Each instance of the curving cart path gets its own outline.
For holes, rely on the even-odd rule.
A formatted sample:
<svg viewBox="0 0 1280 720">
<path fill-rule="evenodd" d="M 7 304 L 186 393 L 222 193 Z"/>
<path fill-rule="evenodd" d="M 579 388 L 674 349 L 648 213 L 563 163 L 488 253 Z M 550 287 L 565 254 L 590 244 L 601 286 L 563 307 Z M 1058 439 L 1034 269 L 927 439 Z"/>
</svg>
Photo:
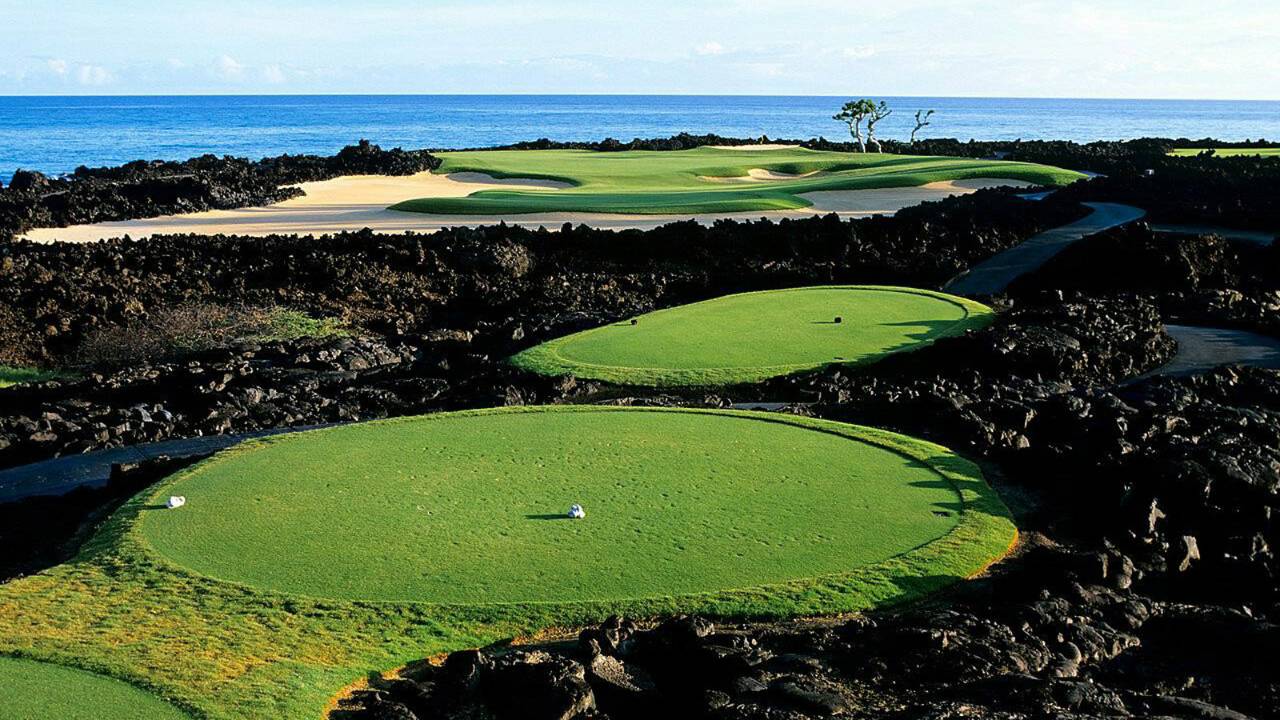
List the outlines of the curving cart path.
<svg viewBox="0 0 1280 720">
<path fill-rule="evenodd" d="M 1145 216 L 1145 210 L 1126 205 L 1111 203 L 1084 203 L 1094 211 L 1081 220 L 1043 232 L 982 262 L 948 282 L 942 289 L 948 293 L 970 296 L 988 296 L 1002 293 L 1013 280 L 1026 273 L 1035 270 L 1070 245 L 1087 236 L 1136 221 Z"/>
<path fill-rule="evenodd" d="M 205 436 L 156 442 L 60 457 L 8 469 L 0 470 L 0 503 L 12 502 L 29 497 L 64 495 L 79 487 L 101 487 L 108 483 L 113 465 L 135 463 L 166 457 L 178 459 L 200 456 L 226 449 L 246 440 L 324 427 L 329 425 L 300 426 L 229 435 Z"/>
<path fill-rule="evenodd" d="M 1177 341 L 1177 350 L 1173 359 L 1165 365 L 1136 378 L 1130 382 L 1156 376 L 1182 376 L 1196 374 L 1224 365 L 1246 365 L 1263 368 L 1280 369 L 1280 339 L 1242 330 L 1172 324 L 1166 324 L 1166 332 Z"/>
</svg>

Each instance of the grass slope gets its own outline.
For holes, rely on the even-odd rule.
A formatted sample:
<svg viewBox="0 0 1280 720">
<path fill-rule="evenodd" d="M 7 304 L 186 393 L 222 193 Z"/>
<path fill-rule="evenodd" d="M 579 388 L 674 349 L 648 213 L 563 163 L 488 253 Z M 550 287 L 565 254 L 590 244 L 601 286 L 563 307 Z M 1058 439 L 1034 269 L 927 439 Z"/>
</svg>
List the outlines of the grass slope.
<svg viewBox="0 0 1280 720">
<path fill-rule="evenodd" d="M 463 198 L 423 198 L 392 205 L 393 210 L 440 214 L 512 214 L 542 212 L 589 212 L 647 214 L 713 213 L 799 209 L 812 205 L 800 194 L 817 191 L 912 187 L 939 181 L 985 178 L 1015 179 L 1046 185 L 1063 185 L 1085 177 L 1077 173 L 1038 164 L 965 158 L 843 153 L 802 149 L 740 150 L 705 147 L 679 151 L 598 152 L 582 150 L 440 152 L 443 163 L 436 173 L 479 172 L 502 178 L 539 178 L 570 182 L 574 187 L 558 190 L 532 189 L 479 191 Z M 793 179 L 752 182 L 726 182 L 713 179 L 745 178 L 753 168 L 794 175 L 817 174 Z"/>
<path fill-rule="evenodd" d="M 698 611 L 727 617 L 768 617 L 854 611 L 919 597 L 979 571 L 1006 550 L 1017 534 L 1004 506 L 982 479 L 976 467 L 937 445 L 883 431 L 820 420 L 728 412 L 569 407 L 504 409 L 388 421 L 359 426 L 396 433 L 418 425 L 425 431 L 406 463 L 416 463 L 438 450 L 428 440 L 431 423 L 471 422 L 479 417 L 512 418 L 579 414 L 601 419 L 647 413 L 675 419 L 700 414 L 733 424 L 749 419 L 794 435 L 801 428 L 870 445 L 928 466 L 934 474 L 926 479 L 913 472 L 911 481 L 925 485 L 902 493 L 932 507 L 947 492 L 943 508 L 954 516 L 921 518 L 937 539 L 869 565 L 758 586 L 631 598 L 568 600 L 577 583 L 556 577 L 562 567 L 546 573 L 561 600 L 493 603 L 383 602 L 311 599 L 208 578 L 169 561 L 151 545 L 150 536 L 169 542 L 151 507 L 178 488 L 195 485 L 187 507 L 172 514 L 175 519 L 208 501 L 215 485 L 197 479 L 261 450 L 287 447 L 289 440 L 262 441 L 222 454 L 171 479 L 126 504 L 73 562 L 0 586 L 0 652 L 83 667 L 142 685 L 204 717 L 318 718 L 338 689 L 374 670 L 391 668 L 422 656 L 487 643 L 543 627 L 581 624 L 618 611 L 639 616 Z M 440 537 L 398 555 L 384 544 L 341 548 L 371 567 L 362 572 L 385 583 L 426 583 L 424 579 L 393 580 L 388 565 L 406 573 L 456 538 Z M 804 523 L 790 523 L 796 545 L 820 527 L 832 525 L 831 543 L 842 525 L 867 509 L 828 502 Z M 603 494 L 582 524 L 529 520 L 539 533 L 587 532 L 610 518 L 607 496 L 617 491 Z M 360 503 L 368 513 L 360 518 L 328 505 L 323 511 L 371 529 L 392 509 L 371 499 Z M 657 584 L 604 576 L 615 592 L 653 590 Z M 662 529 L 712 541 L 697 515 L 687 515 L 688 526 Z M 370 493 L 399 506 L 421 502 L 409 489 L 403 495 Z M 814 470 L 793 468 L 769 483 L 799 482 Z M 291 563 L 291 545 L 282 536 L 273 543 L 280 564 Z M 561 512 L 566 499 L 546 496 L 547 514 Z M 260 500 L 269 507 L 282 492 L 263 487 Z M 523 437 L 506 448 L 510 460 L 521 458 Z M 249 516 L 254 524 L 266 523 L 271 514 L 260 508 Z M 814 451 L 833 452 L 829 444 L 812 438 Z M 441 472 L 443 466 L 418 465 L 423 474 Z M 794 542 L 774 531 L 774 545 Z M 340 430 L 318 431 L 337 441 Z M 531 503 L 512 491 L 511 502 Z M 830 566 L 809 564 L 806 573 Z M 488 573 L 502 570 L 490 559 Z M 307 521 L 292 517 L 281 526 Z"/>
<path fill-rule="evenodd" d="M 67 667 L 17 658 L 0 657 L 0 720 L 182 720 L 189 716 L 158 698 L 121 681 Z"/>
<path fill-rule="evenodd" d="M 989 324 L 994 314 L 988 307 L 966 299 L 930 291 L 886 286 L 820 286 L 738 294 L 649 313 L 638 318 L 637 324 L 615 323 L 553 340 L 516 354 L 510 361 L 517 366 L 539 374 L 576 376 L 621 384 L 652 386 L 711 386 L 758 381 L 833 364 L 859 364 Z"/>
<path fill-rule="evenodd" d="M 1264 148 L 1213 148 L 1215 156 L 1228 157 L 1249 156 L 1275 157 L 1280 156 L 1280 147 L 1268 147 Z M 1171 155 L 1183 157 L 1200 155 L 1209 148 L 1178 148 L 1172 151 Z"/>
</svg>

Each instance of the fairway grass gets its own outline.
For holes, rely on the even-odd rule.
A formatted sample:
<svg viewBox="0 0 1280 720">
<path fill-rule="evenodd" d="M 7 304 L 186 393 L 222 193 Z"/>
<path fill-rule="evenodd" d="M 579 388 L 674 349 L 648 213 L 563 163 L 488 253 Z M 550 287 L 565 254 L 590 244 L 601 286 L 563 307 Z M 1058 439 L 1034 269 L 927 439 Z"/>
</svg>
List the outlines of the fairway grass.
<svg viewBox="0 0 1280 720">
<path fill-rule="evenodd" d="M 566 406 L 475 411 L 368 423 L 248 443 L 190 468 L 127 503 L 72 562 L 0 587 L 0 653 L 73 665 L 129 681 L 205 717 L 319 718 L 335 692 L 357 679 L 428 655 L 480 645 L 547 627 L 580 625 L 616 613 L 648 617 L 688 611 L 741 619 L 847 612 L 911 600 L 970 576 L 1004 554 L 1017 534 L 1007 511 L 973 465 L 937 445 L 888 432 L 821 420 L 743 412 Z M 187 495 L 187 507 L 172 511 L 156 509 L 173 492 Z M 586 520 L 558 520 L 572 501 L 587 507 Z"/>
<path fill-rule="evenodd" d="M 190 716 L 158 698 L 121 681 L 68 667 L 17 658 L 0 657 L 0 720 L 186 720 Z"/>
<path fill-rule="evenodd" d="M 515 366 L 544 375 L 568 375 L 620 384 L 658 387 L 723 385 L 755 382 L 835 364 L 857 365 L 871 362 L 891 353 L 914 349 L 934 341 L 988 325 L 994 316 L 989 307 L 963 298 L 925 290 L 886 286 L 819 286 L 737 294 L 648 313 L 636 319 L 595 328 L 543 343 L 510 358 Z"/>
<path fill-rule="evenodd" d="M 605 152 L 582 150 L 500 150 L 439 153 L 443 163 L 436 173 L 477 172 L 499 178 L 525 178 L 568 182 L 572 187 L 556 190 L 536 189 L 484 190 L 465 197 L 415 199 L 392 205 L 393 210 L 436 214 L 493 215 L 552 212 L 647 214 L 700 214 L 803 209 L 813 204 L 801 195 L 812 192 L 915 187 L 935 182 L 993 178 L 1025 181 L 1039 185 L 1064 185 L 1084 177 L 1079 173 L 1038 164 L 966 158 L 844 153 L 796 148 L 744 150 L 703 147 L 688 150 Z M 729 182 L 749 178 L 753 169 L 775 174 L 768 180 Z"/>
<path fill-rule="evenodd" d="M 1266 147 L 1262 148 L 1212 148 L 1216 157 L 1239 157 L 1243 156 L 1256 157 L 1280 157 L 1280 147 Z M 1184 157 L 1200 155 L 1211 148 L 1177 148 L 1170 153 L 1175 156 Z"/>
</svg>

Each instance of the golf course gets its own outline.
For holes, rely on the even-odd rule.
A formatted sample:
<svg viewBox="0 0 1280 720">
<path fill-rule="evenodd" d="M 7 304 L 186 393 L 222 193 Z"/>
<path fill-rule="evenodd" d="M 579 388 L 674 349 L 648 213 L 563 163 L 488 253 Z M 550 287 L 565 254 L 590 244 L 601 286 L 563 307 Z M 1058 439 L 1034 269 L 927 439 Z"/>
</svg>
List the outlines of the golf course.
<svg viewBox="0 0 1280 720">
<path fill-rule="evenodd" d="M 8 33 L 0 66 L 0 720 L 1280 720 L 1280 54 L 1280 1 L 1196 2 L 514 2 L 0 2 Z"/>
<path fill-rule="evenodd" d="M 640 617 L 692 611 L 727 617 L 777 617 L 855 611 L 916 598 L 980 571 L 1005 553 L 1017 534 L 1007 511 L 973 465 L 936 445 L 884 431 L 823 420 L 728 411 L 559 406 L 470 411 L 357 424 L 244 443 L 185 470 L 126 503 L 72 562 L 0 587 L 0 653 L 71 665 L 132 683 L 199 717 L 319 717 L 336 693 L 372 669 L 388 670 L 417 657 L 474 646 L 552 626 L 572 626 L 624 611 Z M 23 663 L 0 672 L 35 672 L 48 666 Z M 575 502 L 587 511 L 581 520 L 564 516 Z M 170 495 L 186 497 L 185 507 L 165 509 Z"/>
<path fill-rule="evenodd" d="M 646 314 L 635 319 L 580 332 L 535 346 L 511 358 L 513 365 L 546 375 L 569 375 L 627 385 L 661 386 L 707 386 L 754 382 L 833 364 L 867 364 L 890 353 L 917 348 L 932 341 L 987 326 L 994 316 L 990 308 L 963 298 L 925 290 L 882 286 L 829 286 L 736 294 Z"/>
<path fill-rule="evenodd" d="M 60 720 L 181 720 L 190 716 L 175 707 L 125 682 L 64 666 L 10 657 L 0 657 L 0 718 L 56 718 Z"/>
<path fill-rule="evenodd" d="M 1065 185 L 1085 177 L 1073 171 L 1030 163 L 960 158 L 820 151 L 797 147 L 745 147 L 701 147 L 687 150 L 602 152 L 582 150 L 510 150 L 443 152 L 437 174 L 477 173 L 494 178 L 518 178 L 553 181 L 569 185 L 563 188 L 486 189 L 461 197 L 429 197 L 409 200 L 392 205 L 391 210 L 450 215 L 493 215 L 560 212 L 666 215 L 795 210 L 814 206 L 806 194 L 914 187 L 949 181 L 997 178 L 1047 186 Z"/>
<path fill-rule="evenodd" d="M 1183 157 L 1197 156 L 1209 150 L 1213 151 L 1215 156 L 1228 157 L 1280 157 L 1280 147 L 1258 147 L 1252 148 L 1240 147 L 1234 148 L 1229 147 L 1225 148 L 1177 148 L 1172 151 L 1171 155 Z"/>
</svg>

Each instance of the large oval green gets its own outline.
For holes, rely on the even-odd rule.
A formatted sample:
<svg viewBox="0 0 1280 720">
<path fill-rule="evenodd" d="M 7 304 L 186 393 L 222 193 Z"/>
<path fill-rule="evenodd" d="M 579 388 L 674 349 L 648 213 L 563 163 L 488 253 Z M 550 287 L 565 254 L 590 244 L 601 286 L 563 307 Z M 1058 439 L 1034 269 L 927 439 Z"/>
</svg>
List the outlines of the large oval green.
<svg viewBox="0 0 1280 720">
<path fill-rule="evenodd" d="M 254 442 L 214 457 L 167 484 L 140 518 L 141 533 L 162 556 L 199 574 L 289 594 L 338 599 L 467 604 L 617 601 L 727 592 L 862 571 L 890 561 L 896 574 L 954 578 L 975 570 L 1006 547 L 1013 529 L 1001 516 L 996 539 L 975 555 L 956 535 L 982 478 L 943 449 L 894 434 L 838 423 L 753 413 L 560 406 L 453 413 L 347 426 Z M 901 561 L 944 538 L 957 550 L 934 550 L 916 564 Z M 171 494 L 186 496 L 185 507 L 165 510 L 159 501 Z M 586 519 L 569 520 L 565 513 L 574 502 L 585 506 Z"/>
</svg>

